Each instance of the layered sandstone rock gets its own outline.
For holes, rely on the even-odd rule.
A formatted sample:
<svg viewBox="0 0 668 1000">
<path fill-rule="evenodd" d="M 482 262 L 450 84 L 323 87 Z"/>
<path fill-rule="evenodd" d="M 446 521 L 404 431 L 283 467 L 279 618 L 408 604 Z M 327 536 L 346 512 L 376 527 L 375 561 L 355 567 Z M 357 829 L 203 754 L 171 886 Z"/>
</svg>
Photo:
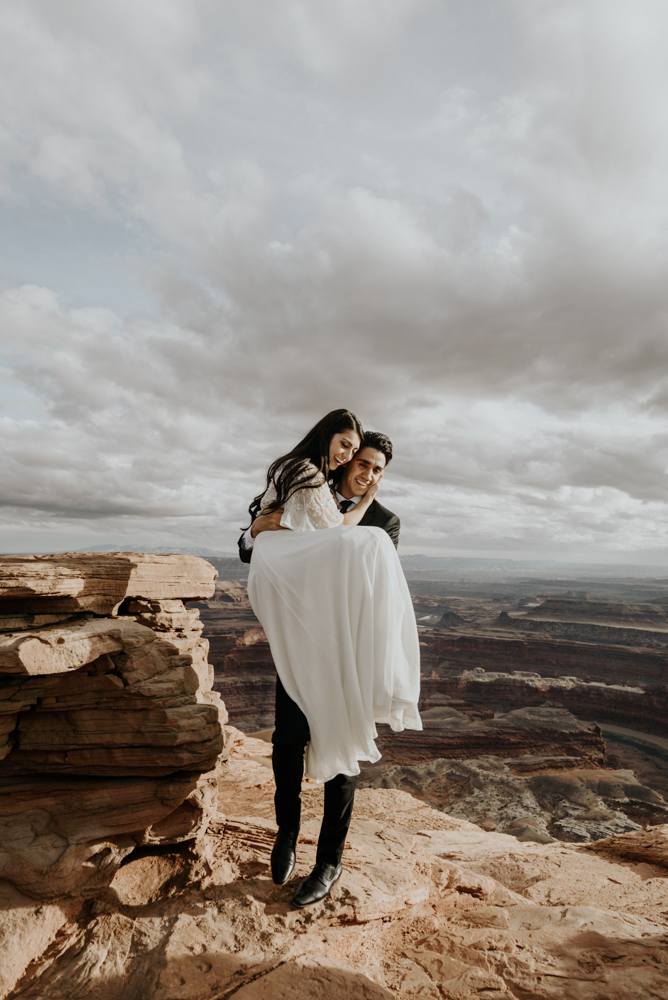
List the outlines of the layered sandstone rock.
<svg viewBox="0 0 668 1000">
<path fill-rule="evenodd" d="M 203 560 L 192 557 L 115 553 L 0 558 L 0 869 L 0 878 L 27 896 L 40 899 L 93 894 L 109 882 L 122 859 L 140 844 L 172 843 L 198 836 L 208 823 L 216 790 L 211 773 L 223 749 L 224 705 L 212 689 L 213 677 L 197 609 L 186 609 L 182 599 L 207 598 L 214 590 L 215 570 Z"/>
<path fill-rule="evenodd" d="M 498 710 L 507 710 L 515 706 L 559 705 L 583 718 L 621 725 L 662 736 L 668 735 L 668 689 L 648 689 L 639 684 L 586 681 L 574 676 L 546 676 L 531 670 L 496 671 L 488 664 L 487 670 L 480 667 L 464 670 L 453 676 L 422 678 L 422 693 L 424 704 L 430 704 L 435 696 L 466 700 L 480 706 L 492 705 Z"/>
<path fill-rule="evenodd" d="M 563 757 L 580 760 L 582 766 L 603 766 L 606 762 L 606 747 L 599 728 L 595 725 L 582 722 L 560 707 L 544 707 L 519 709 L 490 718 L 471 718 L 470 714 L 460 711 L 455 703 L 424 710 L 422 714 L 424 728 L 420 731 L 408 730 L 398 733 L 391 732 L 388 726 L 378 726 L 379 736 L 377 744 L 382 753 L 384 763 L 413 764 L 438 758 L 465 759 L 493 753 L 499 756 L 517 757 L 531 753 L 546 757 Z"/>
<path fill-rule="evenodd" d="M 546 677 L 573 676 L 588 682 L 618 683 L 664 690 L 668 673 L 668 649 L 663 645 L 658 649 L 555 639 L 545 635 L 502 628 L 478 628 L 462 627 L 462 629 L 424 629 L 420 635 L 422 670 L 427 677 L 433 672 L 442 677 L 457 676 L 463 671 L 477 668 L 509 673 L 517 669 L 535 671 Z"/>
<path fill-rule="evenodd" d="M 3 965 L 6 1000 L 144 1000 L 196 1000 L 234 996 L 240 1000 L 338 1000 L 345 996 L 371 1000 L 537 998 L 544 1000 L 651 1000 L 668 995 L 668 927 L 665 914 L 665 853 L 632 861 L 599 843 L 597 852 L 571 844 L 524 843 L 434 810 L 403 791 L 365 788 L 358 793 L 341 879 L 327 899 L 301 912 L 289 904 L 295 889 L 314 861 L 324 790 L 310 781 L 303 788 L 304 812 L 294 877 L 283 888 L 272 885 L 268 861 L 274 834 L 270 745 L 238 736 L 220 791 L 221 814 L 201 841 L 199 862 L 186 846 L 168 853 L 144 850 L 118 870 L 110 886 L 78 914 L 56 903 L 42 906 L 39 914 L 25 902 L 14 931 L 25 947 L 40 938 L 31 967 L 17 955 L 10 970 Z M 644 831 L 624 837 L 627 852 L 644 848 Z"/>
<path fill-rule="evenodd" d="M 186 555 L 158 555 L 128 552 L 103 554 L 93 553 L 70 553 L 51 555 L 0 555 L 0 597 L 3 614 L 38 615 L 59 612 L 86 610 L 105 615 L 115 613 L 124 599 L 135 597 L 159 600 L 205 600 L 213 594 L 215 588 L 216 570 L 202 559 Z"/>
<path fill-rule="evenodd" d="M 544 596 L 540 595 L 536 605 L 523 612 L 513 616 L 536 620 L 562 622 L 600 623 L 614 628 L 635 627 L 641 630 L 654 630 L 668 632 L 668 605 L 664 599 L 659 602 L 636 604 L 608 600 L 591 595 L 587 598 Z"/>
</svg>

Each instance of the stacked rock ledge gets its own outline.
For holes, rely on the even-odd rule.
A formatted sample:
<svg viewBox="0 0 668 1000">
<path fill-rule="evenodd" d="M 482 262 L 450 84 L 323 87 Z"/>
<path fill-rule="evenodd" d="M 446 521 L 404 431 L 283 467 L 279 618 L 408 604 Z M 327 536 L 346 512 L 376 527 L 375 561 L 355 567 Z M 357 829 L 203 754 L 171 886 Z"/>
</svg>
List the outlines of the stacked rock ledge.
<svg viewBox="0 0 668 1000">
<path fill-rule="evenodd" d="M 0 556 L 0 885 L 35 899 L 93 895 L 110 883 L 121 862 L 139 845 L 178 843 L 204 834 L 215 809 L 215 766 L 226 757 L 224 726 L 228 716 L 219 695 L 213 691 L 213 670 L 207 662 L 208 642 L 202 638 L 198 610 L 185 607 L 184 601 L 203 600 L 213 595 L 217 573 L 207 561 L 192 556 L 127 553 L 50 555 L 46 556 Z"/>
</svg>

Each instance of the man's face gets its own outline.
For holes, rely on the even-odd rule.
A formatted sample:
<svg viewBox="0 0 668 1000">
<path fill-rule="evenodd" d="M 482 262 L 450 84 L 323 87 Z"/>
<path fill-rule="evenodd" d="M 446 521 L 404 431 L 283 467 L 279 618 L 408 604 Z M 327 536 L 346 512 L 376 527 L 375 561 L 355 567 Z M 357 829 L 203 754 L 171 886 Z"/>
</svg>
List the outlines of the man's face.
<svg viewBox="0 0 668 1000">
<path fill-rule="evenodd" d="M 385 455 L 380 451 L 370 447 L 365 447 L 356 453 L 344 470 L 341 482 L 341 489 L 351 496 L 361 496 L 368 490 L 370 486 L 377 483 L 383 474 L 386 463 Z"/>
</svg>

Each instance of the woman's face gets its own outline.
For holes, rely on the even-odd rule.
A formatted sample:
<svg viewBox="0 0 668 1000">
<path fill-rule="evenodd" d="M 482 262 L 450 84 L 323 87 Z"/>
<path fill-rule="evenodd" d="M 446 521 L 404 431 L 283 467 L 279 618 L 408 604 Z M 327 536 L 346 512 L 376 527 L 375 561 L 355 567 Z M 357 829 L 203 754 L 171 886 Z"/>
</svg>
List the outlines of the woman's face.
<svg viewBox="0 0 668 1000">
<path fill-rule="evenodd" d="M 337 468 L 348 463 L 359 449 L 361 442 L 358 434 L 353 429 L 334 434 L 330 442 L 329 455 L 329 468 L 332 472 Z"/>
</svg>

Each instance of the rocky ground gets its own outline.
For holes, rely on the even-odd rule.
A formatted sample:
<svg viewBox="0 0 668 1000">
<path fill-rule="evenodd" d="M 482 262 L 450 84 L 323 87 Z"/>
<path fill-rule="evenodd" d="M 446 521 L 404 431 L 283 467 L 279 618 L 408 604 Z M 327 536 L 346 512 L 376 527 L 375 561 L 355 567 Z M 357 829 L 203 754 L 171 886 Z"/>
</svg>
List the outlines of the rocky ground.
<svg viewBox="0 0 668 1000">
<path fill-rule="evenodd" d="M 12 934 L 14 963 L 2 962 L 6 1000 L 221 1000 L 335 1000 L 347 996 L 369 1000 L 532 998 L 583 1000 L 655 1000 L 668 996 L 668 825 L 631 833 L 590 846 L 527 843 L 437 811 L 404 791 L 369 788 L 359 791 L 341 880 L 328 899 L 304 911 L 291 908 L 291 894 L 313 864 L 323 789 L 309 781 L 304 786 L 305 813 L 295 877 L 284 887 L 275 887 L 269 877 L 269 854 L 273 837 L 270 745 L 237 733 L 229 764 L 219 775 L 219 814 L 197 844 L 142 848 L 127 858 L 108 889 L 88 902 L 72 899 L 37 905 L 27 898 L 5 901 L 0 917 L 5 934 Z M 20 955 L 38 936 L 39 950 L 31 966 L 22 970 Z"/>
<path fill-rule="evenodd" d="M 423 628 L 425 732 L 380 736 L 384 760 L 364 771 L 345 857 L 345 873 L 327 900 L 302 912 L 290 900 L 314 860 L 324 789 L 307 780 L 297 868 L 289 885 L 278 888 L 269 879 L 269 856 L 275 832 L 270 744 L 221 727 L 227 715 L 216 693 L 197 611 L 203 610 L 215 663 L 225 665 L 225 698 L 244 724 L 271 722 L 274 676 L 265 640 L 239 581 L 214 583 L 211 566 L 192 557 L 114 553 L 0 558 L 0 758 L 0 1000 L 254 1000 L 336 1000 L 345 996 L 368 998 L 629 1000 L 668 997 L 668 828 L 665 801 L 628 771 L 638 735 L 618 729 L 622 758 L 611 769 L 599 726 L 575 719 L 563 703 L 564 692 L 605 695 L 611 707 L 628 678 L 599 683 L 590 672 L 629 662 L 629 648 L 608 646 L 602 660 L 591 642 L 582 675 L 562 677 L 560 657 L 584 646 L 546 635 L 526 643 L 497 625 L 500 615 L 528 614 L 534 601 L 514 608 L 507 595 L 472 595 L 447 609 L 433 587 L 415 612 L 441 616 L 439 629 Z M 478 663 L 460 665 L 453 679 L 451 651 L 475 658 L 487 646 L 465 646 L 484 630 L 504 650 L 544 651 L 544 670 L 481 677 Z M 649 685 L 665 654 L 650 647 L 641 650 L 643 718 L 661 711 Z M 649 616 L 654 631 L 663 629 L 660 611 L 635 610 L 623 627 L 637 630 Z M 525 692 L 519 704 L 490 704 L 493 685 L 503 694 Z M 600 607 L 595 628 L 616 628 Z"/>
<path fill-rule="evenodd" d="M 439 759 L 420 765 L 387 767 L 382 775 L 365 777 L 361 783 L 367 787 L 394 788 L 406 791 L 449 815 L 472 821 L 486 829 L 511 834 L 521 840 L 548 843 L 554 840 L 585 843 L 642 828 L 642 823 L 668 823 L 668 804 L 659 793 L 639 782 L 630 770 L 579 769 L 568 771 L 541 770 L 536 773 L 517 773 L 518 765 L 528 767 L 530 762 L 519 759 L 505 761 L 495 756 L 462 761 Z"/>
</svg>

